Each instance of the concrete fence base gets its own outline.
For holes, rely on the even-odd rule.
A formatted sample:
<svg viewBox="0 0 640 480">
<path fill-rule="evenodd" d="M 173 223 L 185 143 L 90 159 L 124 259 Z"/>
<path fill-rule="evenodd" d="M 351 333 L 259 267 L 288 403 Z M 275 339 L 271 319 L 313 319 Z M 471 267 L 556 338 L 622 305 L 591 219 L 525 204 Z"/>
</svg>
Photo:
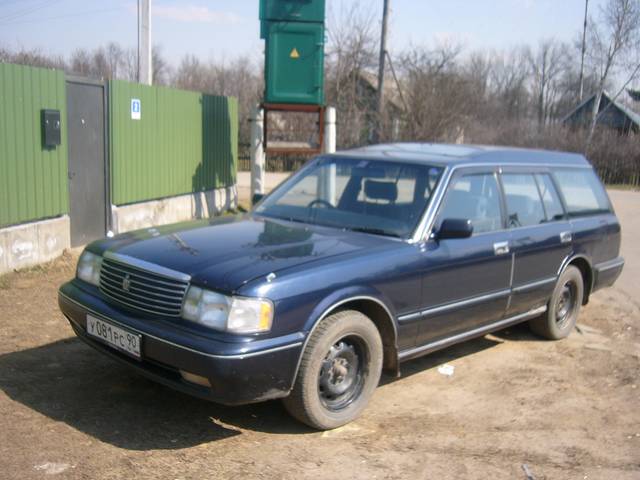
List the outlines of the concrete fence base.
<svg viewBox="0 0 640 480">
<path fill-rule="evenodd" d="M 132 230 L 202 218 L 214 217 L 230 209 L 237 208 L 238 202 L 237 185 L 229 187 L 122 206 L 112 206 L 112 222 L 114 233 L 121 233 Z M 70 219 L 68 214 L 51 219 L 32 222 L 0 229 L 0 274 L 50 261 L 61 255 L 65 249 L 70 248 Z"/>
<path fill-rule="evenodd" d="M 70 247 L 70 218 L 66 215 L 56 218 L 32 222 L 0 229 L 0 274 L 8 272 L 13 270 L 32 266 L 52 260 L 61 255 L 64 250 Z"/>
<path fill-rule="evenodd" d="M 227 210 L 237 207 L 238 203 L 237 185 L 229 187 L 194 193 L 122 206 L 112 206 L 112 222 L 114 233 L 122 233 L 133 230 L 194 219 L 205 218 L 217 215 Z"/>
</svg>

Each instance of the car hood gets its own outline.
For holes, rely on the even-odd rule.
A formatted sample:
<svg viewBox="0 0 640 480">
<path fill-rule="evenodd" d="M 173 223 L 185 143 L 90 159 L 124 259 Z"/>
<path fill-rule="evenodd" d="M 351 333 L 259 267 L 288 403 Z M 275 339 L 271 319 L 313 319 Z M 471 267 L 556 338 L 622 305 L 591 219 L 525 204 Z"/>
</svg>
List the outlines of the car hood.
<svg viewBox="0 0 640 480">
<path fill-rule="evenodd" d="M 295 266 L 388 244 L 394 240 L 377 236 L 247 215 L 189 222 L 134 231 L 96 242 L 89 248 L 96 253 L 112 252 L 131 257 L 190 275 L 194 282 L 215 289 L 231 293 L 250 281 Z"/>
</svg>

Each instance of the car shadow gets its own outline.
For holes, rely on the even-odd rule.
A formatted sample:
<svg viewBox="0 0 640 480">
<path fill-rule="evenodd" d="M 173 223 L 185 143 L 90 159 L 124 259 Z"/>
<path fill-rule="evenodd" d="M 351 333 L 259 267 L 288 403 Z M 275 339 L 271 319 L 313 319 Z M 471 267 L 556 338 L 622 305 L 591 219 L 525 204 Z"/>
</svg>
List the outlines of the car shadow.
<svg viewBox="0 0 640 480">
<path fill-rule="evenodd" d="M 487 337 L 481 337 L 461 343 L 456 344 L 441 350 L 404 362 L 400 364 L 401 377 L 397 378 L 390 375 L 384 375 L 379 385 L 385 385 L 396 381 L 400 381 L 404 378 L 435 368 L 439 365 L 466 357 L 494 347 L 503 342 L 497 340 L 493 340 Z"/>
<path fill-rule="evenodd" d="M 277 434 L 303 434 L 315 431 L 290 418 L 279 400 L 237 407 L 229 407 L 198 399 L 153 382 L 91 349 L 76 338 L 69 338 L 33 348 L 0 355 L 0 387 L 8 397 L 54 420 L 64 422 L 76 429 L 102 441 L 124 449 L 144 451 L 154 449 L 180 449 L 234 437 L 246 430 Z M 399 379 L 385 374 L 379 385 L 391 383 L 451 361 L 489 349 L 501 343 L 500 338 L 480 337 L 401 364 L 402 375 Z M 517 326 L 493 335 L 508 340 L 533 340 L 538 338 Z"/>
<path fill-rule="evenodd" d="M 492 334 L 493 337 L 505 341 L 517 341 L 540 342 L 546 342 L 547 340 L 533 333 L 530 329 L 527 322 L 523 322 L 509 327 L 502 330 L 497 331 Z"/>
<path fill-rule="evenodd" d="M 76 429 L 109 444 L 129 450 L 180 449 L 241 435 L 243 429 L 277 433 L 306 433 L 314 431 L 290 418 L 280 403 L 276 401 L 237 407 L 228 407 L 198 399 L 152 382 L 98 353 L 75 338 L 69 338 L 34 348 L 0 355 L 0 388 L 10 398 L 54 420 L 64 422 Z"/>
</svg>

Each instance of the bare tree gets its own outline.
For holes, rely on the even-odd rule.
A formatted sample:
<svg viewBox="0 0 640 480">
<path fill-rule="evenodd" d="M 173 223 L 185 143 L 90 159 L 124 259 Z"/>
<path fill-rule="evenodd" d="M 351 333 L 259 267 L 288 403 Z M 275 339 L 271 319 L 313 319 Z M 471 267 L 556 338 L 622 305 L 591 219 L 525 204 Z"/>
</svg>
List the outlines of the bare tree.
<svg viewBox="0 0 640 480">
<path fill-rule="evenodd" d="M 338 131 L 338 144 L 344 146 L 353 146 L 368 141 L 371 128 L 376 123 L 375 105 L 360 90 L 362 76 L 373 71 L 377 63 L 377 31 L 375 27 L 375 13 L 358 2 L 353 2 L 349 7 L 343 6 L 339 12 L 330 11 L 330 17 L 328 35 L 329 40 L 326 54 L 326 92 L 328 102 L 337 108 L 340 127 Z"/>
<path fill-rule="evenodd" d="M 167 85 L 169 81 L 171 70 L 169 63 L 167 62 L 162 53 L 162 47 L 155 45 L 152 48 L 152 81 L 154 85 Z M 124 56 L 122 64 L 124 65 Z M 121 75 L 117 78 L 123 78 Z"/>
<path fill-rule="evenodd" d="M 598 87 L 593 105 L 590 124 L 586 141 L 585 149 L 589 148 L 597 124 L 600 106 L 606 83 L 611 75 L 625 70 L 628 76 L 620 92 L 611 99 L 615 100 L 624 89 L 640 72 L 640 62 L 638 58 L 638 50 L 640 46 L 640 0 L 610 0 L 600 11 L 600 22 L 590 21 L 588 44 L 588 57 L 597 73 L 599 78 Z M 632 58 L 632 64 L 626 63 Z"/>
<path fill-rule="evenodd" d="M 471 82 L 459 71 L 456 61 L 463 49 L 459 44 L 444 44 L 433 50 L 415 48 L 401 57 L 405 81 L 405 93 L 409 110 L 405 136 L 410 139 L 456 141 L 463 131 L 469 114 L 469 99 L 474 97 L 470 90 Z"/>
<path fill-rule="evenodd" d="M 567 69 L 566 61 L 567 57 L 567 46 L 550 39 L 540 41 L 537 51 L 533 52 L 531 49 L 527 49 L 527 58 L 530 65 L 532 76 L 532 94 L 536 99 L 536 109 L 538 124 L 541 129 L 554 115 L 553 108 L 558 97 L 561 77 Z"/>
<path fill-rule="evenodd" d="M 498 109 L 495 113 L 496 117 L 511 119 L 522 119 L 527 117 L 530 105 L 529 91 L 527 87 L 530 72 L 526 49 L 522 47 L 517 47 L 505 52 L 494 54 L 490 76 L 490 87 L 493 103 Z"/>
<path fill-rule="evenodd" d="M 0 62 L 12 63 L 37 67 L 52 68 L 56 68 L 61 69 L 65 68 L 65 60 L 60 56 L 47 54 L 38 48 L 32 49 L 22 49 L 15 51 L 8 48 L 0 47 Z"/>
</svg>

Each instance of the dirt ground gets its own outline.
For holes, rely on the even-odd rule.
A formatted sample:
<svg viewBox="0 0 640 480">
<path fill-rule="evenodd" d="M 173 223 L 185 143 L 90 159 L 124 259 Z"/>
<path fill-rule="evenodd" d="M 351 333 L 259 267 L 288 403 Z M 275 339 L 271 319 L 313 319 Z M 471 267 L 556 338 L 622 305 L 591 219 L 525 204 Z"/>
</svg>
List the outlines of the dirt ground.
<svg viewBox="0 0 640 480">
<path fill-rule="evenodd" d="M 232 409 L 194 399 L 141 378 L 77 341 L 56 306 L 56 288 L 73 275 L 75 258 L 72 254 L 48 266 L 0 278 L 0 479 L 62 478 L 81 479 L 156 479 L 253 478 L 318 479 L 326 478 L 525 479 L 524 463 L 534 479 L 640 479 L 640 241 L 640 192 L 611 192 L 623 226 L 623 251 L 628 265 L 616 287 L 595 294 L 579 320 L 580 329 L 562 342 L 546 342 L 534 337 L 525 326 L 513 328 L 404 364 L 402 379 L 384 378 L 364 416 L 348 426 L 326 433 L 313 432 L 290 419 L 278 401 Z M 437 371 L 444 363 L 456 368 L 450 377 Z"/>
</svg>

